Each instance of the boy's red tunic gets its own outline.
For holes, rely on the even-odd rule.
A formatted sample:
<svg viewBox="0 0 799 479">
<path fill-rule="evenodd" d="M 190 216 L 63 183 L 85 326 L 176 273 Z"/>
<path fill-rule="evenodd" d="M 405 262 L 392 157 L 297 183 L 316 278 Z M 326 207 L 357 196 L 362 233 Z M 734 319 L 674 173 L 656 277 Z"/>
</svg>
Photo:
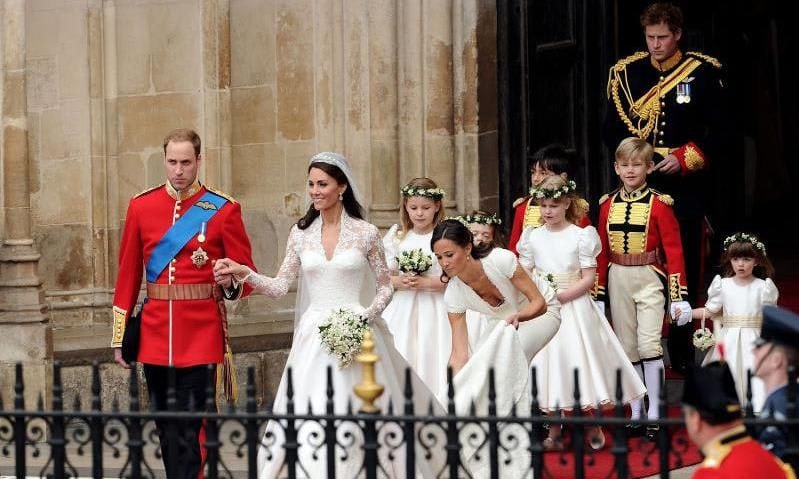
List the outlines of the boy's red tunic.
<svg viewBox="0 0 799 479">
<path fill-rule="evenodd" d="M 623 199 L 617 191 L 600 199 L 599 225 L 598 233 L 602 242 L 602 252 L 597 259 L 597 272 L 598 278 L 597 299 L 605 300 L 609 262 L 615 262 L 614 257 L 622 260 L 639 258 L 641 264 L 647 264 L 667 280 L 667 300 L 671 302 L 684 301 L 687 295 L 685 267 L 680 235 L 680 228 L 672 209 L 672 198 L 645 187 L 634 200 Z M 651 262 L 643 261 L 643 257 L 653 257 Z"/>
<path fill-rule="evenodd" d="M 154 285 L 148 285 L 149 290 L 167 291 L 168 285 L 176 285 L 184 299 L 153 299 L 151 293 L 143 309 L 141 327 L 141 339 L 138 361 L 147 364 L 186 367 L 205 364 L 221 363 L 223 358 L 224 337 L 221 313 L 212 292 L 214 288 L 213 260 L 228 257 L 255 270 L 251 257 L 251 246 L 242 221 L 240 205 L 221 193 L 211 192 L 228 200 L 208 222 L 203 241 L 196 235 L 190 239 L 158 276 Z M 120 347 L 125 324 L 133 309 L 140 291 L 144 268 L 155 246 L 177 219 L 191 208 L 208 190 L 197 182 L 192 190 L 183 195 L 184 200 L 178 200 L 175 190 L 163 184 L 131 199 L 128 207 L 119 253 L 119 268 L 113 304 L 114 320 L 112 347 Z M 250 289 L 244 285 L 241 293 L 248 294 Z M 200 248 L 208 256 L 203 263 Z"/>
</svg>

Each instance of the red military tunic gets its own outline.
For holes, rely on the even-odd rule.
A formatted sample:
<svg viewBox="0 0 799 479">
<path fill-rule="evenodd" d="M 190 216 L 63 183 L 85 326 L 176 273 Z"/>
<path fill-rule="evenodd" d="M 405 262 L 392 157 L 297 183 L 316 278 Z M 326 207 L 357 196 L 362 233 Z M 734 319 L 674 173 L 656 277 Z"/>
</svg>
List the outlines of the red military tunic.
<svg viewBox="0 0 799 479">
<path fill-rule="evenodd" d="M 514 217 L 509 240 L 508 249 L 518 256 L 518 252 L 516 246 L 525 228 L 532 227 L 537 227 L 541 225 L 541 220 L 540 207 L 530 197 L 523 197 L 517 199 L 514 203 Z M 587 215 L 583 217 L 578 226 L 583 227 L 590 225 L 591 222 Z M 586 212 L 588 211 L 588 203 L 583 199 L 578 199 L 585 204 L 583 206 Z"/>
<path fill-rule="evenodd" d="M 695 471 L 693 475 L 693 479 L 731 479 L 746 478 L 769 479 L 795 479 L 795 474 L 791 467 L 781 461 L 766 450 L 756 441 L 747 434 L 742 425 L 731 430 L 702 448 L 705 459 Z"/>
<path fill-rule="evenodd" d="M 605 300 L 609 264 L 616 258 L 629 259 L 637 258 L 642 260 L 641 264 L 649 264 L 654 270 L 667 279 L 668 300 L 673 302 L 686 300 L 687 292 L 685 268 L 679 225 L 671 207 L 673 199 L 645 186 L 632 194 L 635 198 L 624 198 L 619 190 L 600 199 L 599 227 L 598 231 L 602 242 L 602 252 L 597 259 L 598 263 L 597 270 L 598 276 L 597 299 Z M 652 262 L 643 262 L 644 256 L 653 258 Z"/>
<path fill-rule="evenodd" d="M 253 268 L 250 243 L 242 221 L 240 205 L 231 199 L 212 191 L 228 200 L 213 217 L 209 218 L 203 242 L 198 234 L 191 238 L 157 277 L 154 289 L 165 291 L 175 285 L 184 294 L 205 299 L 148 299 L 143 309 L 141 324 L 141 339 L 138 361 L 147 364 L 183 367 L 222 362 L 224 345 L 222 317 L 215 298 L 206 292 L 214 290 L 213 260 L 227 257 Z M 128 208 L 119 253 L 119 268 L 113 304 L 114 324 L 112 347 L 120 347 L 125 324 L 134 307 L 140 290 L 144 268 L 159 241 L 178 218 L 187 212 L 208 190 L 196 181 L 178 200 L 178 193 L 169 185 L 162 185 L 144 192 L 131 199 Z M 204 262 L 201 254 L 195 254 L 196 265 L 191 256 L 201 248 L 208 257 Z M 248 294 L 249 288 L 244 286 L 241 293 Z"/>
</svg>

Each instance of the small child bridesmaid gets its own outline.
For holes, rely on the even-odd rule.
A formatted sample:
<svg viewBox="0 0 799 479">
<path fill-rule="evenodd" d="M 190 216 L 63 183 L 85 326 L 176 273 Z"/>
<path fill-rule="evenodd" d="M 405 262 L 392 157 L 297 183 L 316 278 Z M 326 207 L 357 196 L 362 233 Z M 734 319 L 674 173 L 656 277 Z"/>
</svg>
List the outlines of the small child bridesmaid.
<svg viewBox="0 0 799 479">
<path fill-rule="evenodd" d="M 446 371 L 451 345 L 451 333 L 443 296 L 445 285 L 440 279 L 442 272 L 438 263 L 434 259 L 430 244 L 433 229 L 443 217 L 442 199 L 445 193 L 430 178 L 415 178 L 401 188 L 402 206 L 400 213 L 400 228 L 395 223 L 383 239 L 387 263 L 392 273 L 392 284 L 395 290 L 392 300 L 382 314 L 394 338 L 395 346 L 434 394 L 439 395 L 446 390 Z"/>
</svg>

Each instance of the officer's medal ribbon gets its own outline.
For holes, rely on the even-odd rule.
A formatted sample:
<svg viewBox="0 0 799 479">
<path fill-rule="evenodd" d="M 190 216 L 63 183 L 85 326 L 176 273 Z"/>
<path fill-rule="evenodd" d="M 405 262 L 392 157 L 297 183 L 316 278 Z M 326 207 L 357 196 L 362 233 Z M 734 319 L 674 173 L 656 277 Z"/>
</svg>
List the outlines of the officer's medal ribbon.
<svg viewBox="0 0 799 479">
<path fill-rule="evenodd" d="M 676 100 L 678 104 L 686 104 L 691 102 L 690 83 L 681 83 L 676 86 L 677 94 Z"/>
<path fill-rule="evenodd" d="M 191 255 L 192 262 L 196 268 L 200 268 L 206 264 L 209 258 L 206 252 L 201 248 L 203 247 L 198 247 Z M 206 241 L 207 222 L 202 222 L 200 231 L 197 237 L 198 242 L 203 243 Z"/>
</svg>

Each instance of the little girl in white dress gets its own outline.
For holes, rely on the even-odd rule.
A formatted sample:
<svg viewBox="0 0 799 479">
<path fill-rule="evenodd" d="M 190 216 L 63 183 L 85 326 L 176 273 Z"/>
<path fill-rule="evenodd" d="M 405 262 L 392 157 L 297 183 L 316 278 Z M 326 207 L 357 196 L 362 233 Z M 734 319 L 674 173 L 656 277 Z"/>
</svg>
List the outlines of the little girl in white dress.
<svg viewBox="0 0 799 479">
<path fill-rule="evenodd" d="M 537 228 L 528 228 L 523 232 L 517 247 L 521 265 L 529 271 L 535 269 L 538 274 L 548 279 L 556 286 L 558 299 L 561 303 L 561 328 L 552 340 L 532 361 L 538 378 L 540 407 L 544 410 L 572 409 L 575 405 L 574 394 L 574 369 L 578 370 L 580 396 L 579 407 L 583 409 L 595 409 L 615 403 L 616 371 L 621 370 L 623 401 L 626 403 L 643 395 L 646 389 L 631 365 L 604 314 L 592 301 L 589 292 L 594 285 L 597 262 L 596 258 L 601 250 L 600 238 L 593 226 L 580 227 L 575 224 L 584 213 L 576 199 L 574 181 L 567 182 L 562 176 L 550 176 L 532 192 L 539 201 L 544 226 Z M 604 437 L 598 427 L 588 435 L 592 447 L 598 449 L 604 446 Z M 553 426 L 550 430 L 550 443 L 559 441 L 559 428 Z"/>
<path fill-rule="evenodd" d="M 382 240 L 394 290 L 393 298 L 382 314 L 394 338 L 394 345 L 434 394 L 441 395 L 446 391 L 446 370 L 451 342 L 450 329 L 443 297 L 445 284 L 441 282 L 441 268 L 435 260 L 430 245 L 433 228 L 443 217 L 442 199 L 445 193 L 429 178 L 415 178 L 402 187 L 401 231 L 395 223 Z M 403 271 L 402 260 L 415 251 L 425 256 L 430 266 L 425 272 Z"/>
<path fill-rule="evenodd" d="M 708 299 L 704 308 L 693 309 L 693 318 L 705 317 L 714 319 L 716 342 L 721 345 L 725 361 L 731 370 L 740 402 L 747 405 L 747 370 L 755 371 L 753 344 L 760 334 L 763 306 L 777 304 L 779 292 L 770 277 L 774 272 L 772 264 L 766 255 L 765 245 L 753 234 L 737 233 L 725 239 L 722 260 L 722 275 L 715 276 L 708 290 Z M 762 381 L 753 375 L 751 380 L 752 404 L 754 412 L 759 413 L 766 398 Z M 704 364 L 719 359 L 721 355 L 718 347 L 705 357 Z"/>
</svg>

